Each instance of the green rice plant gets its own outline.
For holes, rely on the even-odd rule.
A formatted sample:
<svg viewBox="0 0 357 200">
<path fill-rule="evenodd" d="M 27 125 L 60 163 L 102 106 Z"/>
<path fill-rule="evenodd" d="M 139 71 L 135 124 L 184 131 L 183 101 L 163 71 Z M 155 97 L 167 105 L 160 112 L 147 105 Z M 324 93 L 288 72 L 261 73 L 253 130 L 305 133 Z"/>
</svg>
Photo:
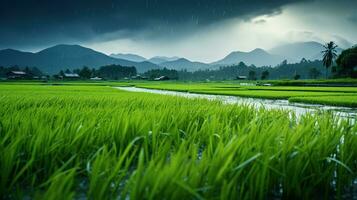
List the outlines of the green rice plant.
<svg viewBox="0 0 357 200">
<path fill-rule="evenodd" d="M 72 85 L 61 86 L 13 84 L 0 86 L 0 197 L 9 198 L 66 199 L 80 198 L 103 199 L 127 198 L 134 199 L 311 199 L 319 197 L 326 199 L 351 195 L 348 190 L 354 187 L 357 176 L 357 126 L 354 119 L 342 119 L 327 113 L 307 114 L 298 118 L 290 111 L 258 109 L 248 105 L 225 105 L 221 102 L 142 93 L 131 93 L 104 86 L 92 85 Z"/>
</svg>

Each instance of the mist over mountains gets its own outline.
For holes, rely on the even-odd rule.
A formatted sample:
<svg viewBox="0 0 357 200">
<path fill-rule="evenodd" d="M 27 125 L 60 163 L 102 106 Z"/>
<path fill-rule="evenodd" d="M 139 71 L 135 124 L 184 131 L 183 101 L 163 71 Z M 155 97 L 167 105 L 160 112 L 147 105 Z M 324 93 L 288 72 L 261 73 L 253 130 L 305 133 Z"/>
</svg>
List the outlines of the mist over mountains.
<svg viewBox="0 0 357 200">
<path fill-rule="evenodd" d="M 110 56 L 115 58 L 122 59 L 135 62 L 142 62 L 147 60 L 147 59 L 141 56 L 134 54 L 123 54 L 121 53 L 113 54 L 114 53 L 110 54 Z"/>
<path fill-rule="evenodd" d="M 192 71 L 209 69 L 213 69 L 222 66 L 233 65 L 242 62 L 248 65 L 254 65 L 258 67 L 265 66 L 275 66 L 286 60 L 291 63 L 298 62 L 303 58 L 310 60 L 321 60 L 322 56 L 321 52 L 324 48 L 322 44 L 315 42 L 301 42 L 278 46 L 267 51 L 259 48 L 249 52 L 236 51 L 229 54 L 225 57 L 217 61 L 210 63 L 191 61 L 185 58 L 175 57 L 170 57 L 158 56 L 148 59 L 142 56 L 134 54 L 122 54 L 120 53 L 108 55 L 102 53 L 79 45 L 65 45 L 63 44 L 54 46 L 35 53 L 19 51 L 12 49 L 8 49 L 0 50 L 0 66 L 15 66 L 13 65 L 35 67 L 48 74 L 53 74 L 57 73 L 61 70 L 70 69 L 70 70 L 87 66 L 93 68 L 97 68 L 105 65 L 116 64 L 124 66 L 132 66 L 136 67 L 138 72 L 142 73 L 152 69 L 156 69 L 165 67 L 171 69 Z M 339 48 L 338 50 L 339 54 L 343 50 Z"/>
<path fill-rule="evenodd" d="M 211 63 L 214 65 L 231 65 L 236 64 L 240 62 L 244 62 L 245 64 L 259 66 L 257 67 L 264 66 L 274 66 L 280 63 L 285 58 L 282 56 L 274 55 L 269 53 L 262 49 L 258 48 L 252 51 L 248 52 L 243 52 L 239 51 L 233 52 L 228 55 L 222 59 L 218 61 Z"/>
<path fill-rule="evenodd" d="M 325 50 L 324 49 L 323 45 L 317 42 L 313 42 L 312 41 L 308 42 L 303 42 L 287 44 L 281 45 L 268 50 L 269 53 L 282 56 L 284 58 L 289 62 L 298 62 L 303 58 L 307 59 L 308 60 L 320 60 L 322 59 L 322 55 L 321 51 Z M 338 54 L 342 53 L 343 48 L 336 48 Z"/>
</svg>

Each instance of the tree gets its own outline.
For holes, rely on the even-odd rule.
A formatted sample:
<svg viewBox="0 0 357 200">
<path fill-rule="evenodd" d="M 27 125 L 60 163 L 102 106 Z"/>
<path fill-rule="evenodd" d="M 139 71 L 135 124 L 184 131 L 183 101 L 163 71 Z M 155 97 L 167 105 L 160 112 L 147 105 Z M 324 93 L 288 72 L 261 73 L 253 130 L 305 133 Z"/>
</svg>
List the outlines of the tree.
<svg viewBox="0 0 357 200">
<path fill-rule="evenodd" d="M 87 79 L 91 78 L 91 74 L 92 74 L 91 70 L 86 66 L 84 66 L 79 72 L 79 76 L 82 78 Z"/>
<path fill-rule="evenodd" d="M 337 56 L 336 52 L 337 45 L 332 41 L 331 41 L 325 45 L 324 46 L 325 49 L 326 50 L 322 51 L 323 55 L 323 65 L 325 66 L 326 70 L 326 79 L 327 77 L 328 68 L 331 67 L 332 64 L 336 56 Z"/>
<path fill-rule="evenodd" d="M 317 69 L 314 67 L 315 68 L 310 68 L 309 72 L 309 76 L 311 79 L 315 79 L 321 75 L 321 72 Z"/>
<path fill-rule="evenodd" d="M 261 76 L 261 80 L 263 80 L 268 79 L 269 75 L 269 71 L 266 70 L 262 72 Z"/>
<path fill-rule="evenodd" d="M 250 70 L 248 74 L 248 79 L 251 80 L 256 80 L 256 72 L 252 70 Z"/>
<path fill-rule="evenodd" d="M 336 61 L 337 65 L 337 70 L 336 68 L 337 76 L 343 76 L 357 78 L 357 46 L 356 46 L 349 49 L 344 50 L 339 56 Z"/>
<path fill-rule="evenodd" d="M 163 76 L 167 77 L 172 80 L 175 80 L 179 78 L 178 71 L 171 69 L 164 68 L 162 69 L 153 69 L 146 72 L 143 74 L 151 80 L 155 80 L 153 79 L 158 78 L 162 76 Z"/>
<path fill-rule="evenodd" d="M 97 73 L 95 68 L 92 68 L 91 73 L 92 78 L 93 77 L 97 76 Z"/>
<path fill-rule="evenodd" d="M 95 73 L 99 76 L 106 79 L 112 80 L 116 80 L 124 78 L 128 78 L 137 74 L 136 68 L 134 67 L 128 67 L 117 65 L 106 65 L 108 66 L 103 66 L 99 68 L 99 70 Z"/>
</svg>

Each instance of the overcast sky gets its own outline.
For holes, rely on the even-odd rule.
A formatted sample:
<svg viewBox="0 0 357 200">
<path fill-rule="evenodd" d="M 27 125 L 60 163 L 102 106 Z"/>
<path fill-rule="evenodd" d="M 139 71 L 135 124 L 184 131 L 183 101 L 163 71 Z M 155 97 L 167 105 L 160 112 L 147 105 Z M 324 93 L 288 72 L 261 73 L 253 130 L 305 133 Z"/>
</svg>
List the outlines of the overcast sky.
<svg viewBox="0 0 357 200">
<path fill-rule="evenodd" d="M 280 44 L 301 41 L 315 41 L 323 43 L 333 40 L 341 47 L 345 48 L 357 43 L 357 0 L 232 0 L 100 0 L 52 0 L 0 0 L 0 49 L 7 48 L 12 48 L 29 51 L 35 51 L 57 44 L 80 44 L 108 54 L 113 53 L 133 53 L 148 57 L 159 55 L 185 57 L 194 60 L 209 62 L 221 58 L 233 50 L 249 51 L 258 47 L 268 49 Z"/>
</svg>

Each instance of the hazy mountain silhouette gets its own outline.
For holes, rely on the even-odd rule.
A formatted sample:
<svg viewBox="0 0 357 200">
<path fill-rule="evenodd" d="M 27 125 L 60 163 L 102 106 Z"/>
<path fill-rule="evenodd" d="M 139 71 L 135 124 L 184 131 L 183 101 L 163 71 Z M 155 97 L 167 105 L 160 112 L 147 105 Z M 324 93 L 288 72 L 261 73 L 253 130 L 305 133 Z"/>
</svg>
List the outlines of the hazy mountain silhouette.
<svg viewBox="0 0 357 200">
<path fill-rule="evenodd" d="M 159 66 L 152 63 L 146 61 L 142 62 L 135 62 L 122 59 L 113 58 L 97 51 L 77 45 L 58 45 L 45 49 L 36 53 L 23 52 L 15 50 L 8 49 L 0 50 L 0 65 L 7 66 L 15 65 L 24 66 L 38 67 L 42 71 L 49 74 L 54 74 L 59 72 L 59 70 L 80 68 L 86 66 L 97 68 L 104 65 L 114 64 L 118 64 L 124 66 L 135 66 L 139 72 L 144 72 L 150 69 L 160 68 Z"/>
<path fill-rule="evenodd" d="M 323 44 L 317 42 L 311 41 L 309 42 L 300 42 L 281 45 L 273 48 L 268 51 L 270 53 L 282 56 L 283 57 L 289 61 L 287 62 L 298 62 L 303 58 L 307 59 L 308 60 L 322 60 L 322 55 L 321 51 L 324 50 Z M 338 54 L 342 52 L 342 51 L 341 47 L 337 49 Z"/>
<path fill-rule="evenodd" d="M 146 58 L 135 54 L 126 54 L 118 53 L 116 54 L 110 54 L 111 57 L 122 59 L 130 61 L 138 62 L 142 62 L 147 60 Z"/>
<path fill-rule="evenodd" d="M 259 67 L 262 66 L 270 66 L 268 65 L 274 66 L 282 62 L 283 60 L 282 56 L 274 55 L 270 54 L 264 50 L 259 48 L 257 48 L 252 51 L 248 52 L 246 52 L 236 51 L 231 53 L 222 59 L 218 61 L 211 63 L 211 65 L 227 65 L 238 64 L 239 62 L 243 62 L 248 65 L 254 65 Z"/>
<path fill-rule="evenodd" d="M 322 55 L 323 45 L 317 42 L 301 42 L 282 45 L 273 48 L 268 52 L 259 48 L 249 52 L 234 51 L 222 59 L 218 61 L 208 64 L 200 62 L 193 62 L 185 58 L 157 56 L 149 59 L 148 60 L 141 56 L 133 54 L 112 54 L 113 57 L 104 54 L 78 45 L 57 45 L 43 50 L 36 53 L 26 52 L 10 49 L 0 50 L 0 66 L 10 66 L 17 65 L 22 66 L 37 67 L 42 71 L 49 74 L 53 74 L 57 73 L 61 70 L 80 68 L 84 66 L 97 68 L 104 65 L 117 64 L 124 66 L 135 66 L 139 72 L 144 72 L 151 69 L 155 69 L 165 67 L 178 70 L 185 69 L 189 71 L 194 71 L 200 69 L 205 69 L 214 68 L 220 66 L 237 64 L 243 62 L 248 65 L 254 65 L 258 67 L 263 66 L 276 66 L 286 59 L 291 63 L 300 62 L 302 58 L 309 60 L 322 59 Z M 339 48 L 337 50 L 339 54 L 343 50 Z"/>
<path fill-rule="evenodd" d="M 173 69 L 178 70 L 187 69 L 187 71 L 195 71 L 201 69 L 207 69 L 211 67 L 209 64 L 207 64 L 200 62 L 193 62 L 189 60 L 184 58 L 182 58 L 172 61 L 164 62 L 159 64 L 160 66 L 165 67 L 169 69 Z"/>
<path fill-rule="evenodd" d="M 148 61 L 155 64 L 160 64 L 166 62 L 174 61 L 180 59 L 179 57 L 172 57 L 160 56 L 156 56 L 154 57 L 153 57 L 148 60 L 146 61 Z"/>
</svg>

